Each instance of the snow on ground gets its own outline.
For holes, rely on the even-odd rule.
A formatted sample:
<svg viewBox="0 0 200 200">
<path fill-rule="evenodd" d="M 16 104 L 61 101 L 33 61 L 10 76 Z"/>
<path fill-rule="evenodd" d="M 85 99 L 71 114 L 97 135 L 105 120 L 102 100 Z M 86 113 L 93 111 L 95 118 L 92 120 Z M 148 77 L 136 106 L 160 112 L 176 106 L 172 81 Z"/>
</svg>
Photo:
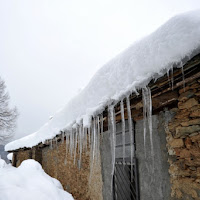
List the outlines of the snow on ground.
<svg viewBox="0 0 200 200">
<path fill-rule="evenodd" d="M 5 146 L 5 150 L 12 150 L 24 147 L 31 147 L 43 142 L 47 139 L 51 139 L 62 130 L 70 129 L 73 124 L 80 123 L 83 118 L 83 125 L 88 127 L 91 116 L 101 112 L 104 108 L 112 102 L 120 100 L 123 97 L 148 84 L 151 79 L 160 77 L 161 76 L 172 68 L 175 63 L 180 67 L 182 62 L 189 60 L 193 56 L 200 51 L 200 10 L 197 10 L 178 15 L 171 19 L 153 33 L 139 41 L 136 42 L 131 46 L 115 58 L 102 67 L 95 75 L 86 87 L 76 96 L 62 109 L 57 112 L 54 117 L 36 132 L 30 135 L 10 143 Z"/>
<path fill-rule="evenodd" d="M 7 156 L 7 159 L 11 161 L 12 161 L 13 155 L 13 153 L 9 153 Z"/>
<path fill-rule="evenodd" d="M 0 159 L 0 200 L 17 200 L 15 199 L 24 200 L 73 200 L 72 195 L 63 190 L 61 183 L 57 180 L 53 178 L 46 174 L 39 163 L 31 159 L 23 161 L 18 168 L 13 167 L 10 165 L 6 164 L 4 160 Z"/>
<path fill-rule="evenodd" d="M 0 158 L 0 170 L 5 167 L 6 167 L 7 164 L 6 163 L 3 159 Z"/>
</svg>

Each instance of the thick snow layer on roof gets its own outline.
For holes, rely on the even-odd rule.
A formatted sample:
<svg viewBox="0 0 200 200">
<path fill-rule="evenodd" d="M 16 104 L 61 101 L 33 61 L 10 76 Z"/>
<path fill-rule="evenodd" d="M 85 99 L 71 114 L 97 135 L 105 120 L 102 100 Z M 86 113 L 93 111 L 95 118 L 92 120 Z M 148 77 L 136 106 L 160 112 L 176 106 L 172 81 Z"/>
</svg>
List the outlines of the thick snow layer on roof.
<svg viewBox="0 0 200 200">
<path fill-rule="evenodd" d="M 131 46 L 115 58 L 102 67 L 91 80 L 89 84 L 62 109 L 56 113 L 54 117 L 35 133 L 7 144 L 5 148 L 7 150 L 12 150 L 24 147 L 31 147 L 54 137 L 61 130 L 63 130 L 71 126 L 75 123 L 79 123 L 82 119 L 85 126 L 89 124 L 88 122 L 91 116 L 101 112 L 105 106 L 110 104 L 114 100 L 118 100 L 124 96 L 131 93 L 136 89 L 144 87 L 153 78 L 161 76 L 175 64 L 179 65 L 184 60 L 188 60 L 196 52 L 200 50 L 200 10 L 197 10 L 178 15 L 172 18 L 154 32 L 141 40 L 136 42 Z"/>
<path fill-rule="evenodd" d="M 14 200 L 18 199 L 23 200 L 37 200 L 35 199 L 42 200 L 73 200 L 72 195 L 64 191 L 60 182 L 46 174 L 39 163 L 33 160 L 24 160 L 18 168 L 12 167 L 11 165 L 7 165 L 4 161 L 0 159 L 0 200 Z"/>
</svg>

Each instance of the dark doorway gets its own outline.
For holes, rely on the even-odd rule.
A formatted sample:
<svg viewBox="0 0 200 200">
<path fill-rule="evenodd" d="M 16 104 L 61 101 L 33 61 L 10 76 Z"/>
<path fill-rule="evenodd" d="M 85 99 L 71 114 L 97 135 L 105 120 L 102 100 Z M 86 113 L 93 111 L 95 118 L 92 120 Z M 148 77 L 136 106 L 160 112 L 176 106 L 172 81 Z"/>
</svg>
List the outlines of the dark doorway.
<svg viewBox="0 0 200 200">
<path fill-rule="evenodd" d="M 131 160 L 127 158 L 126 158 L 124 162 L 123 163 L 123 159 L 116 159 L 115 166 L 115 171 L 113 179 L 113 194 L 114 200 L 139 200 L 138 182 L 137 167 L 137 163 L 136 158 L 133 159 L 132 168 L 131 165 Z M 131 172 L 132 169 L 132 174 Z"/>
</svg>

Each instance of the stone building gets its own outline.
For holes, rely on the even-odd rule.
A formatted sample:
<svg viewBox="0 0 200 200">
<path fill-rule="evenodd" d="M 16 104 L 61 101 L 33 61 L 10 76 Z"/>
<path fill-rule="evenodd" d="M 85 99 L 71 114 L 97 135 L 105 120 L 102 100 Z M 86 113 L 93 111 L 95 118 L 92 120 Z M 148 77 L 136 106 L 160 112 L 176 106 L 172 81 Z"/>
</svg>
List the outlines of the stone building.
<svg viewBox="0 0 200 200">
<path fill-rule="evenodd" d="M 19 166 L 22 161 L 26 159 L 34 159 L 41 163 L 43 168 L 49 175 L 58 179 L 62 184 L 65 190 L 71 193 L 78 200 L 86 200 L 90 199 L 95 200 L 127 200 L 131 199 L 152 200 L 168 200 L 183 199 L 187 200 L 200 199 L 200 48 L 195 48 L 190 55 L 186 55 L 177 63 L 172 63 L 173 68 L 166 73 L 157 76 L 157 80 L 151 77 L 145 87 L 142 87 L 135 92 L 131 92 L 130 96 L 123 96 L 118 102 L 104 107 L 101 112 L 94 113 L 91 128 L 86 128 L 81 124 L 72 127 L 71 131 L 67 130 L 62 130 L 53 138 L 48 138 L 44 141 L 37 144 L 32 147 L 12 148 L 8 146 L 7 150 L 14 153 L 12 162 L 14 166 Z"/>
<path fill-rule="evenodd" d="M 173 89 L 171 79 L 166 75 L 160 78 L 154 83 L 150 83 L 152 97 L 153 151 L 153 157 L 151 151 L 149 130 L 147 130 L 146 139 L 146 147 L 144 147 L 143 136 L 143 111 L 142 94 L 131 96 L 131 115 L 134 123 L 135 149 L 135 156 L 138 165 L 137 174 L 138 193 L 141 199 L 200 199 L 200 53 L 184 65 L 184 78 L 182 73 L 182 69 L 175 69 L 173 72 Z M 74 165 L 74 157 L 68 152 L 66 156 L 66 140 L 62 142 L 62 134 L 57 136 L 57 140 L 53 141 L 52 147 L 50 142 L 42 143 L 32 148 L 27 148 L 15 150 L 13 163 L 17 167 L 23 160 L 32 158 L 41 163 L 45 171 L 50 175 L 60 180 L 66 190 L 72 193 L 76 199 L 112 199 L 111 191 L 111 173 L 112 163 L 109 137 L 112 137 L 108 128 L 107 111 L 105 108 L 104 113 L 104 131 L 101 135 L 100 148 L 100 156 L 99 161 L 94 164 L 93 171 L 90 178 L 90 153 L 89 148 L 82 153 L 81 164 L 78 155 Z M 120 106 L 117 104 L 115 108 L 117 129 L 116 148 L 116 161 L 123 158 L 122 153 L 121 117 Z M 126 138 L 126 156 L 130 157 L 129 137 Z M 124 185 L 128 184 L 126 178 L 127 177 L 123 177 L 120 183 Z M 129 119 L 128 118 L 127 110 L 125 106 L 125 120 Z M 128 189 L 124 189 L 126 196 L 129 191 Z M 123 196 L 123 188 L 119 191 Z M 127 129 L 126 135 L 130 135 Z M 124 199 L 119 196 L 118 199 Z"/>
</svg>

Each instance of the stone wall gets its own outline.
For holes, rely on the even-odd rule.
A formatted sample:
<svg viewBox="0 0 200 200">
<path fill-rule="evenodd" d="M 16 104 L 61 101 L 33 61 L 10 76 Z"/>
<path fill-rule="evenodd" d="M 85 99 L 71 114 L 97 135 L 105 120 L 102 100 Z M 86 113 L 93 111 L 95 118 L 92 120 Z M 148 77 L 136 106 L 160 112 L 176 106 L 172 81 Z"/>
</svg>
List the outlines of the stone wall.
<svg viewBox="0 0 200 200">
<path fill-rule="evenodd" d="M 71 193 L 76 200 L 87 200 L 91 199 L 100 200 L 102 199 L 102 188 L 101 169 L 101 164 L 95 166 L 94 171 L 90 178 L 90 153 L 89 149 L 85 152 L 82 153 L 81 164 L 80 163 L 80 158 L 79 154 L 76 155 L 76 159 L 74 163 L 74 155 L 71 156 L 69 152 L 66 156 L 66 146 L 65 142 L 63 143 L 59 143 L 58 146 L 53 145 L 52 149 L 48 146 L 42 149 L 42 165 L 44 170 L 51 176 L 59 180 L 62 184 L 65 190 Z"/>
<path fill-rule="evenodd" d="M 185 88 L 179 90 L 178 105 L 177 107 L 170 110 L 173 115 L 173 117 L 166 127 L 167 139 L 167 144 L 169 155 L 169 162 L 170 166 L 169 171 L 171 179 L 172 188 L 171 192 L 171 196 L 175 199 L 200 199 L 200 80 L 197 80 L 187 84 Z"/>
<path fill-rule="evenodd" d="M 16 152 L 14 152 L 13 159 L 12 164 L 13 162 L 13 166 L 18 167 L 23 161 L 27 159 L 31 159 L 32 157 L 32 151 L 29 149 L 25 150 L 23 150 Z"/>
</svg>

